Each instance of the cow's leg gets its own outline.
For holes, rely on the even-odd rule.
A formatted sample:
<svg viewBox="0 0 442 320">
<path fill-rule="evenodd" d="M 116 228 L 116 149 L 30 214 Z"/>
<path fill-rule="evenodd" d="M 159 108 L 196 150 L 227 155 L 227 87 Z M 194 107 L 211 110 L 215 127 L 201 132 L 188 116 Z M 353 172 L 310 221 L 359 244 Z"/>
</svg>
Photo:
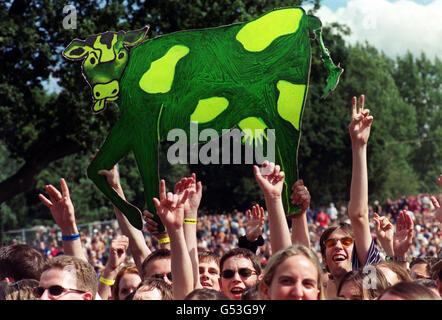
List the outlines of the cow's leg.
<svg viewBox="0 0 442 320">
<path fill-rule="evenodd" d="M 299 212 L 300 207 L 292 204 L 290 198 L 291 192 L 291 188 L 298 178 L 298 166 L 297 164 L 298 150 L 300 138 L 300 131 L 295 130 L 286 123 L 272 125 L 275 130 L 275 157 L 276 163 L 280 165 L 281 169 L 285 174 L 284 186 L 282 198 L 286 216 L 290 216 Z"/>
<path fill-rule="evenodd" d="M 96 185 L 111 201 L 121 212 L 123 212 L 131 224 L 138 229 L 142 229 L 143 225 L 140 210 L 121 198 L 108 184 L 105 177 L 98 174 L 98 171 L 105 169 L 106 170 L 110 170 L 131 148 L 130 141 L 133 139 L 124 124 L 123 119 L 120 119 L 111 130 L 105 141 L 91 163 L 87 171 L 89 177 Z"/>
<path fill-rule="evenodd" d="M 134 141 L 134 152 L 136 160 L 141 177 L 143 183 L 147 210 L 151 212 L 154 216 L 154 220 L 158 225 L 158 232 L 163 232 L 165 228 L 160 219 L 156 213 L 156 209 L 153 202 L 153 198 L 155 197 L 159 199 L 159 169 L 158 165 L 159 147 L 159 142 L 157 138 L 156 125 L 151 126 L 143 126 L 142 129 L 138 131 L 138 137 L 136 141 Z"/>
</svg>

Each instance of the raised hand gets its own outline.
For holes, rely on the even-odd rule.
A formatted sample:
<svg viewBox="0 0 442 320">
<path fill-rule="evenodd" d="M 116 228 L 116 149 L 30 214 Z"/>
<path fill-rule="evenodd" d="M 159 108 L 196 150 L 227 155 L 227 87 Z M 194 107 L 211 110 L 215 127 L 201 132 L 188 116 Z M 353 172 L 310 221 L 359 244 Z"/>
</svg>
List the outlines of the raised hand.
<svg viewBox="0 0 442 320">
<path fill-rule="evenodd" d="M 410 216 L 406 212 L 406 210 L 401 210 L 396 220 L 396 231 L 393 238 L 394 250 L 395 256 L 401 257 L 405 257 L 412 243 L 414 234 L 413 230 L 414 224 Z"/>
<path fill-rule="evenodd" d="M 301 206 L 301 210 L 300 213 L 305 213 L 307 210 L 310 204 L 311 198 L 310 194 L 307 188 L 303 183 L 303 179 L 300 179 L 296 181 L 292 187 L 292 191 L 293 191 L 291 195 L 292 204 Z"/>
<path fill-rule="evenodd" d="M 374 217 L 373 220 L 375 223 L 375 229 L 378 239 L 387 241 L 391 241 L 393 240 L 394 232 L 394 227 L 387 217 L 383 216 L 380 216 L 376 213 L 374 213 Z"/>
<path fill-rule="evenodd" d="M 282 191 L 284 183 L 284 172 L 280 170 L 280 166 L 266 160 L 263 163 L 261 169 L 258 166 L 254 165 L 254 174 L 257 182 L 263 193 L 266 198 L 281 198 Z"/>
<path fill-rule="evenodd" d="M 383 216 L 380 216 L 375 212 L 373 220 L 375 224 L 375 231 L 378 239 L 387 256 L 394 256 L 393 240 L 394 234 L 394 227 L 387 217 Z"/>
<path fill-rule="evenodd" d="M 106 178 L 107 182 L 111 188 L 115 190 L 123 199 L 125 199 L 123 191 L 120 182 L 118 167 L 116 164 L 111 170 L 102 170 L 98 171 L 98 174 L 103 176 Z M 90 155 L 90 160 L 93 160 L 95 156 L 93 154 L 91 157 Z M 99 149 L 95 149 L 95 153 L 98 153 Z M 89 167 L 90 163 L 88 163 Z"/>
<path fill-rule="evenodd" d="M 247 209 L 246 213 L 247 217 L 246 233 L 246 239 L 252 242 L 257 240 L 260 234 L 261 235 L 262 234 L 263 226 L 264 226 L 265 218 L 264 209 L 257 204 L 256 205 L 252 207 L 252 211 Z"/>
<path fill-rule="evenodd" d="M 186 218 L 191 218 L 190 215 L 192 215 L 192 217 L 196 217 L 199 206 L 201 201 L 202 195 L 202 186 L 201 182 L 196 182 L 196 177 L 195 173 L 192 173 L 191 177 L 187 178 L 183 178 L 176 184 L 174 189 L 174 193 L 178 195 L 181 200 L 186 190 L 188 191 L 187 199 L 184 204 L 184 210 Z"/>
<path fill-rule="evenodd" d="M 442 209 L 438 201 L 435 196 L 430 196 L 430 200 L 432 201 L 433 205 L 435 208 L 434 215 L 437 220 L 442 223 Z M 438 179 L 438 182 L 441 189 L 442 189 L 442 174 L 441 174 Z"/>
<path fill-rule="evenodd" d="M 112 240 L 110 247 L 109 256 L 108 260 L 107 265 L 111 270 L 116 270 L 124 261 L 126 257 L 126 252 L 129 245 L 129 238 L 123 235 Z"/>
<path fill-rule="evenodd" d="M 359 105 L 357 108 L 357 98 L 355 97 L 352 98 L 352 108 L 351 121 L 349 125 L 349 130 L 352 143 L 355 144 L 363 145 L 367 144 L 370 135 L 371 125 L 373 117 L 369 115 L 370 111 L 368 109 L 364 109 L 364 104 L 365 96 L 361 94 L 359 101 Z"/>
<path fill-rule="evenodd" d="M 60 182 L 62 193 L 59 192 L 54 186 L 50 185 L 46 185 L 45 188 L 49 196 L 49 200 L 42 194 L 38 195 L 40 200 L 49 208 L 53 218 L 57 224 L 60 228 L 63 234 L 68 234 L 77 233 L 76 227 L 75 216 L 75 210 L 72 202 L 70 196 L 69 190 L 66 182 L 64 178 L 61 178 Z"/>
<path fill-rule="evenodd" d="M 160 200 L 154 197 L 153 200 L 157 210 L 157 213 L 163 223 L 169 232 L 174 229 L 182 228 L 184 216 L 184 203 L 186 202 L 189 191 L 185 190 L 181 198 L 176 194 L 169 192 L 166 195 L 166 190 L 165 181 L 161 179 L 160 184 Z"/>
</svg>

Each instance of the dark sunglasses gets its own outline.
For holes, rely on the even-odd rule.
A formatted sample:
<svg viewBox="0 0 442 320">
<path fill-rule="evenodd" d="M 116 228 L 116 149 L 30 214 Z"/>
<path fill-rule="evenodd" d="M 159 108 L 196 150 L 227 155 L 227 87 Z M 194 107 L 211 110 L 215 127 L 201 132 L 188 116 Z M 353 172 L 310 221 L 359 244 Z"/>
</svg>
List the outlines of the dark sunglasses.
<svg viewBox="0 0 442 320">
<path fill-rule="evenodd" d="M 169 281 L 172 281 L 172 273 L 170 272 L 166 274 L 155 274 L 151 276 L 152 278 L 163 279 L 164 279 L 164 275 L 166 275 Z"/>
<path fill-rule="evenodd" d="M 346 248 L 350 246 L 354 242 L 352 238 L 350 237 L 343 237 L 345 238 L 337 239 L 329 239 L 324 242 L 324 243 L 327 249 L 336 245 L 338 241 L 341 242 L 342 246 Z"/>
<path fill-rule="evenodd" d="M 61 286 L 57 285 L 53 285 L 48 288 L 41 287 L 37 287 L 34 289 L 34 293 L 36 297 L 40 298 L 47 289 L 49 293 L 52 296 L 58 296 L 65 292 L 69 291 L 73 291 L 79 293 L 85 293 L 85 291 L 79 290 L 78 289 L 64 288 Z"/>
<path fill-rule="evenodd" d="M 252 275 L 253 273 L 257 273 L 255 271 L 247 268 L 239 268 L 237 272 L 242 277 L 248 277 Z M 233 278 L 236 272 L 233 270 L 227 269 L 221 272 L 221 277 L 227 279 Z"/>
</svg>

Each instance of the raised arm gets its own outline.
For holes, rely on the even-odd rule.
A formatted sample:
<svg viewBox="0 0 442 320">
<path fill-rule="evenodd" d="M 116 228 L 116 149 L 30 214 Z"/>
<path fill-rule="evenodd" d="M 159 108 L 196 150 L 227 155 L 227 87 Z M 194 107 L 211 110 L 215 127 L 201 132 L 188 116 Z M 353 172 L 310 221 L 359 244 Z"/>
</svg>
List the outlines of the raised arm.
<svg viewBox="0 0 442 320">
<path fill-rule="evenodd" d="M 435 211 L 433 212 L 435 219 L 441 223 L 442 223 L 442 208 L 439 203 L 435 196 L 431 196 L 430 199 L 432 202 L 435 208 Z M 441 189 L 442 191 L 442 174 L 441 174 L 438 179 L 438 182 Z"/>
<path fill-rule="evenodd" d="M 75 219 L 75 210 L 72 202 L 67 184 L 64 178 L 61 178 L 60 182 L 62 193 L 60 193 L 53 185 L 47 185 L 45 188 L 49 196 L 48 200 L 43 194 L 39 194 L 39 199 L 49 208 L 53 218 L 62 231 L 62 240 L 64 252 L 67 255 L 75 256 L 88 262 L 88 260 L 84 253 Z"/>
<path fill-rule="evenodd" d="M 311 197 L 307 188 L 304 184 L 302 179 L 296 181 L 292 188 L 293 192 L 291 196 L 292 202 L 295 205 L 299 205 L 301 208 L 299 212 L 296 215 L 292 216 L 292 231 L 291 238 L 292 244 L 301 244 L 309 248 L 310 248 L 310 239 L 309 234 L 307 217 L 306 217 L 308 208 L 309 208 Z"/>
<path fill-rule="evenodd" d="M 156 198 L 153 199 L 158 215 L 168 231 L 170 239 L 171 255 L 171 269 L 173 281 L 172 285 L 174 300 L 182 300 L 194 289 L 194 283 L 191 259 L 189 255 L 185 239 L 183 227 L 184 211 L 184 204 L 187 198 L 188 193 L 187 189 L 181 198 L 176 194 L 170 192 L 166 194 L 165 180 L 161 180 L 160 185 L 160 200 Z"/>
<path fill-rule="evenodd" d="M 367 164 L 367 144 L 370 134 L 371 124 L 374 118 L 369 115 L 369 110 L 364 108 L 364 95 L 360 95 L 359 106 L 357 106 L 357 99 L 353 96 L 352 105 L 351 121 L 349 125 L 349 130 L 352 147 L 352 158 L 353 160 L 350 199 L 348 207 L 348 211 L 355 237 L 355 245 L 357 249 L 359 262 L 362 266 L 366 263 L 372 240 L 369 224 L 368 209 L 368 187 Z"/>
<path fill-rule="evenodd" d="M 187 247 L 192 264 L 194 283 L 194 288 L 202 288 L 199 275 L 199 266 L 197 244 L 197 238 L 196 234 L 197 230 L 197 224 L 198 210 L 202 196 L 202 186 L 201 182 L 196 182 L 196 176 L 193 172 L 190 178 L 182 178 L 175 186 L 174 191 L 181 200 L 187 190 L 187 199 L 184 203 L 184 222 L 183 229 Z"/>
<path fill-rule="evenodd" d="M 123 235 L 115 239 L 113 239 L 110 246 L 109 257 L 106 264 L 104 269 L 101 273 L 98 285 L 98 292 L 100 296 L 103 300 L 108 300 L 111 295 L 111 287 L 115 281 L 118 271 L 119 266 L 123 263 L 126 257 L 126 251 L 129 245 L 129 238 Z"/>
<path fill-rule="evenodd" d="M 238 242 L 238 247 L 248 249 L 256 254 L 258 247 L 264 245 L 264 240 L 262 236 L 262 232 L 264 225 L 265 220 L 265 216 L 264 209 L 257 204 L 251 208 L 253 210 L 247 210 L 246 213 L 247 218 L 246 233 L 244 236 L 239 237 Z"/>
<path fill-rule="evenodd" d="M 284 179 L 284 172 L 280 171 L 279 165 L 276 165 L 265 160 L 261 169 L 255 165 L 254 168 L 254 175 L 259 186 L 264 194 L 266 206 L 268 213 L 270 236 L 270 241 L 273 253 L 290 246 L 291 242 L 290 234 L 285 214 L 281 197 Z"/>
<path fill-rule="evenodd" d="M 407 254 L 411 245 L 413 241 L 414 233 L 414 224 L 410 216 L 406 213 L 406 209 L 399 212 L 396 221 L 396 229 L 393 242 L 394 244 L 394 260 L 406 270 L 407 270 Z"/>
<path fill-rule="evenodd" d="M 158 224 L 154 219 L 154 215 L 150 212 L 148 210 L 144 210 L 143 213 L 143 218 L 146 223 L 145 226 L 147 230 L 151 235 L 153 237 L 158 241 L 160 250 L 161 249 L 166 249 L 170 250 L 170 239 L 166 228 L 163 232 L 158 232 Z"/>
<path fill-rule="evenodd" d="M 147 245 L 143 235 L 142 231 L 136 228 L 132 225 L 124 214 L 115 206 L 113 206 L 116 218 L 118 222 L 122 234 L 129 238 L 129 248 L 132 254 L 135 264 L 139 270 L 140 274 L 142 273 L 141 266 L 144 260 L 151 252 Z M 126 200 L 120 181 L 118 170 L 116 165 L 110 170 L 100 170 L 97 174 L 104 176 L 107 182 L 112 189 L 124 200 Z"/>
</svg>

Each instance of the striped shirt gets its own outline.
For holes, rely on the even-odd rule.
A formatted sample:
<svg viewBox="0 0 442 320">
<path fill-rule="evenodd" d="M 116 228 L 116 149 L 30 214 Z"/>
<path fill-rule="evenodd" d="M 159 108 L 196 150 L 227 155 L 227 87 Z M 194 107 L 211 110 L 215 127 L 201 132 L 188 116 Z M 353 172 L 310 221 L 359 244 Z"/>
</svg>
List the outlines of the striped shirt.
<svg viewBox="0 0 442 320">
<path fill-rule="evenodd" d="M 364 266 L 365 266 L 381 262 L 382 260 L 378 248 L 376 247 L 374 239 L 373 239 L 370 246 L 368 253 L 366 262 Z M 356 270 L 360 268 L 361 266 L 358 257 L 357 253 L 356 246 L 354 246 L 352 258 L 352 270 Z"/>
</svg>

